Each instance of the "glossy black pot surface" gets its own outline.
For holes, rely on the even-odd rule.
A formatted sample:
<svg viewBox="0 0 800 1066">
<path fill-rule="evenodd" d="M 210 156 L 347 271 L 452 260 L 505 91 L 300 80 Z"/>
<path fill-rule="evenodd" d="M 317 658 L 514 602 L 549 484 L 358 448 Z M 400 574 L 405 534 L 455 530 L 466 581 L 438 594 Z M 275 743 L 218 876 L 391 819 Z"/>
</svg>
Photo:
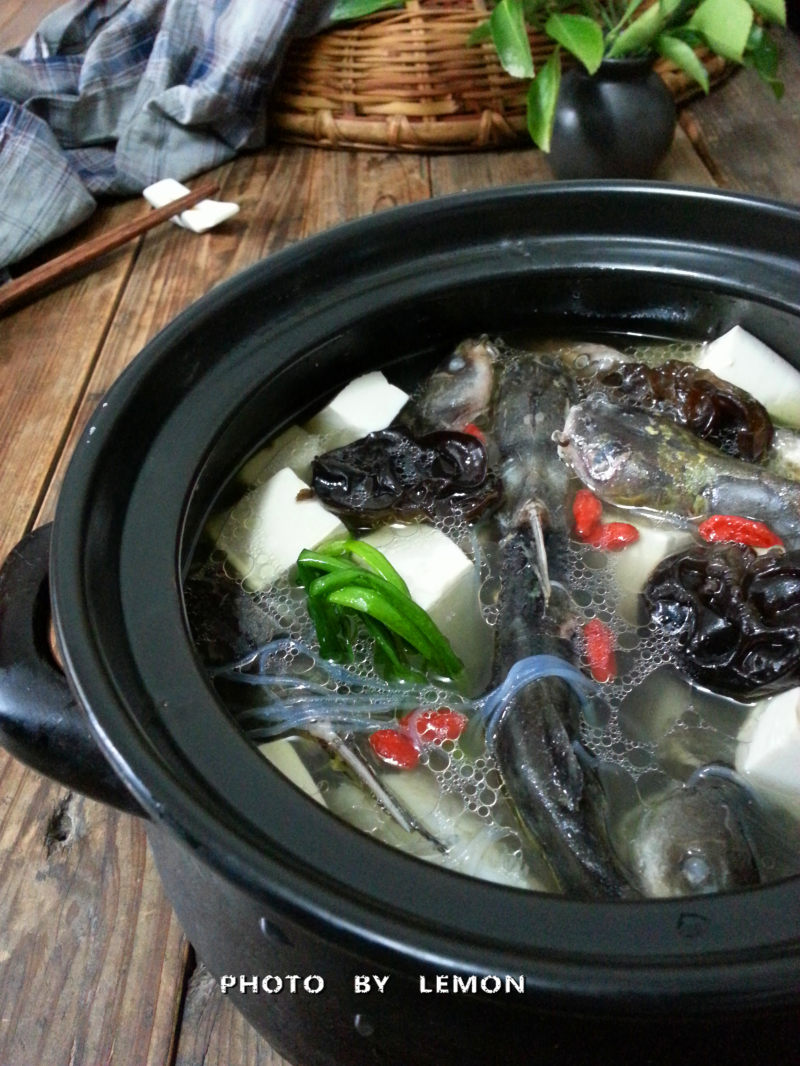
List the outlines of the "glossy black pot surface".
<svg viewBox="0 0 800 1066">
<path fill-rule="evenodd" d="M 588 904 L 509 889 L 443 871 L 381 846 L 309 802 L 246 743 L 215 698 L 189 638 L 181 590 L 183 575 L 211 503 L 233 471 L 269 436 L 309 413 L 353 376 L 379 366 L 401 384 L 435 362 L 464 336 L 478 332 L 600 333 L 610 331 L 708 339 L 739 323 L 793 361 L 800 362 L 800 211 L 756 199 L 658 185 L 569 183 L 443 199 L 389 212 L 329 232 L 264 261 L 209 294 L 152 341 L 111 390 L 83 435 L 66 476 L 52 534 L 49 574 L 53 609 L 69 685 L 115 778 L 85 782 L 93 793 L 137 809 L 148 819 L 150 839 L 168 894 L 191 941 L 249 1018 L 297 1066 L 487 1062 L 561 1064 L 580 1062 L 702 1063 L 712 1054 L 728 1063 L 792 1062 L 800 1032 L 800 881 L 796 879 L 748 892 L 676 901 Z M 7 609 L 0 626 L 6 746 L 56 776 L 79 773 L 61 750 L 41 751 L 46 719 L 26 734 L 23 712 L 8 726 L 10 706 L 42 659 L 41 616 L 48 568 L 44 562 L 17 612 L 15 644 Z M 2 601 L 8 603 L 22 566 L 18 552 L 5 567 Z M 359 991 L 358 976 L 389 977 L 384 991 Z M 47 560 L 43 538 L 21 549 Z"/>
</svg>

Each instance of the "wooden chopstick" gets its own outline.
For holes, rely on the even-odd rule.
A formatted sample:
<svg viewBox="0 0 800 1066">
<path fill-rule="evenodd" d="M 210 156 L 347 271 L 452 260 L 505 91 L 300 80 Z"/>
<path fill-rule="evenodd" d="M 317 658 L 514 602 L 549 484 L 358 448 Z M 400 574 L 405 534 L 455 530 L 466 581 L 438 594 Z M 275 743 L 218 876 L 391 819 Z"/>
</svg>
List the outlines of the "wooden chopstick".
<svg viewBox="0 0 800 1066">
<path fill-rule="evenodd" d="M 131 222 L 123 224 L 92 239 L 11 281 L 0 287 L 0 314 L 74 270 L 113 250 L 216 193 L 220 187 L 216 181 L 206 181 L 184 196 Z"/>
</svg>

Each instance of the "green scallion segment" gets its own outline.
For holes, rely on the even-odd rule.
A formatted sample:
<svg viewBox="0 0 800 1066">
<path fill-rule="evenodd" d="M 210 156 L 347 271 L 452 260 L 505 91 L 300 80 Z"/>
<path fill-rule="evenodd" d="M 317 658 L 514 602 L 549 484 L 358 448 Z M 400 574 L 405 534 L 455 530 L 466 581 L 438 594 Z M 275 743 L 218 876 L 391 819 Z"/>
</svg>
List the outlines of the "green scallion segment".
<svg viewBox="0 0 800 1066">
<path fill-rule="evenodd" d="M 371 545 L 354 539 L 331 541 L 321 549 L 302 551 L 297 561 L 296 583 L 306 588 L 309 613 L 315 627 L 322 655 L 338 662 L 352 661 L 354 643 L 360 626 L 375 643 L 377 667 L 393 678 L 420 678 L 420 664 L 442 676 L 455 679 L 463 669 L 463 664 L 429 615 L 411 598 L 406 583 L 382 553 Z"/>
<path fill-rule="evenodd" d="M 404 580 L 387 559 L 378 549 L 367 543 L 353 539 L 346 542 L 346 547 L 349 552 L 362 560 L 374 571 L 395 587 L 408 596 L 409 590 Z"/>
</svg>

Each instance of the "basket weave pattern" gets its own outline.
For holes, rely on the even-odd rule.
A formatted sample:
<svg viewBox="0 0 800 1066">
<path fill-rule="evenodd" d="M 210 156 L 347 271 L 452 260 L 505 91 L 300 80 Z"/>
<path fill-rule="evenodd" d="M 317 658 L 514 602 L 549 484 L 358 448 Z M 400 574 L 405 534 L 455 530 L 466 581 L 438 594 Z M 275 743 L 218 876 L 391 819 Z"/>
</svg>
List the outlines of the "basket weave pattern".
<svg viewBox="0 0 800 1066">
<path fill-rule="evenodd" d="M 473 29 L 487 19 L 489 9 L 484 0 L 408 0 L 402 9 L 379 13 L 354 23 L 344 23 L 315 37 L 295 43 L 289 51 L 271 103 L 271 126 L 279 139 L 333 147 L 429 151 L 463 150 L 531 145 L 526 129 L 525 83 L 504 73 L 491 41 L 468 47 L 467 40 Z M 695 94 L 698 87 L 667 60 L 659 60 L 655 67 L 679 102 Z M 554 50 L 552 40 L 531 31 L 530 40 L 536 70 Z M 728 72 L 724 59 L 699 53 L 713 84 Z M 562 51 L 564 68 L 576 63 Z"/>
</svg>

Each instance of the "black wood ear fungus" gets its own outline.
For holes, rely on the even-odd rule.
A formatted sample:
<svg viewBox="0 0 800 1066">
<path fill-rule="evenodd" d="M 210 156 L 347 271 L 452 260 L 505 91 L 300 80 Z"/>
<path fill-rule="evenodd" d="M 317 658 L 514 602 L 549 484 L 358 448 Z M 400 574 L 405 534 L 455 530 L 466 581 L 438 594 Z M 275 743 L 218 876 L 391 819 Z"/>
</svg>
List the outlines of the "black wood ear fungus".
<svg viewBox="0 0 800 1066">
<path fill-rule="evenodd" d="M 659 366 L 649 366 L 640 362 L 621 362 L 591 377 L 591 386 L 602 389 L 617 405 L 640 409 L 666 417 L 731 455 L 748 461 L 758 461 L 767 453 L 775 430 L 764 406 L 743 390 L 721 379 L 709 371 L 678 360 L 670 360 Z"/>
<path fill-rule="evenodd" d="M 357 527 L 367 527 L 393 520 L 434 519 L 452 516 L 468 519 L 497 504 L 501 496 L 500 479 L 488 469 L 486 449 L 480 439 L 472 434 L 452 431 L 439 431 L 416 437 L 404 428 L 397 427 L 371 433 L 352 443 L 317 457 L 312 464 L 312 486 L 315 494 L 327 508 Z"/>
<path fill-rule="evenodd" d="M 651 620 L 675 642 L 677 664 L 689 678 L 717 693 L 744 700 L 772 695 L 800 684 L 800 550 L 759 555 L 753 549 L 736 543 L 700 545 L 665 558 L 653 571 L 644 590 L 644 598 Z"/>
</svg>

